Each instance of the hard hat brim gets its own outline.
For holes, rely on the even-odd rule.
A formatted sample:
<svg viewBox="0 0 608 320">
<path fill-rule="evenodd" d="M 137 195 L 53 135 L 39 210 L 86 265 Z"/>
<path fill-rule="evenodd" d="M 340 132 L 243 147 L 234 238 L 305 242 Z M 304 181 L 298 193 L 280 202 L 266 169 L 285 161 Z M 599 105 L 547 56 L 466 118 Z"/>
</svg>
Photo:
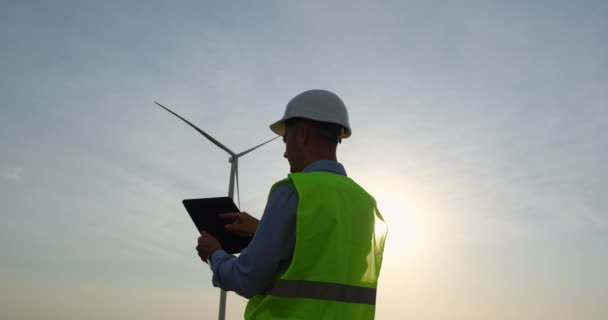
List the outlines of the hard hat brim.
<svg viewBox="0 0 608 320">
<path fill-rule="evenodd" d="M 275 122 L 269 126 L 271 131 L 280 136 L 283 136 L 285 133 L 285 121 L 289 119 L 282 119 Z M 341 135 L 340 134 L 340 138 L 345 139 L 350 137 L 352 133 L 350 128 L 344 128 Z"/>
<path fill-rule="evenodd" d="M 285 120 L 282 119 L 282 120 L 277 121 L 274 123 L 270 125 L 270 127 L 271 131 L 280 136 L 283 136 L 285 132 Z"/>
</svg>

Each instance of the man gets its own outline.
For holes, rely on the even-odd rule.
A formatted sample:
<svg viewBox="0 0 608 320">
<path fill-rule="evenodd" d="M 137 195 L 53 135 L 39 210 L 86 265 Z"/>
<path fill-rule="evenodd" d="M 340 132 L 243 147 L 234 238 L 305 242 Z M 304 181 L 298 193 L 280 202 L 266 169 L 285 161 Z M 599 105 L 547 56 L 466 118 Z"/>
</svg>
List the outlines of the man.
<svg viewBox="0 0 608 320">
<path fill-rule="evenodd" d="M 205 233 L 198 239 L 197 251 L 202 260 L 209 263 L 213 271 L 213 285 L 249 298 L 244 319 L 374 319 L 376 288 L 382 261 L 386 228 L 372 196 L 347 176 L 344 167 L 337 161 L 336 146 L 351 135 L 346 107 L 338 96 L 326 90 L 310 90 L 297 95 L 288 103 L 283 118 L 270 126 L 272 131 L 282 136 L 286 146 L 284 157 L 289 161 L 291 174 L 285 179 L 272 186 L 261 222 L 244 212 L 224 215 L 233 221 L 225 227 L 239 236 L 254 236 L 248 247 L 237 257 L 225 253 L 216 239 Z"/>
</svg>

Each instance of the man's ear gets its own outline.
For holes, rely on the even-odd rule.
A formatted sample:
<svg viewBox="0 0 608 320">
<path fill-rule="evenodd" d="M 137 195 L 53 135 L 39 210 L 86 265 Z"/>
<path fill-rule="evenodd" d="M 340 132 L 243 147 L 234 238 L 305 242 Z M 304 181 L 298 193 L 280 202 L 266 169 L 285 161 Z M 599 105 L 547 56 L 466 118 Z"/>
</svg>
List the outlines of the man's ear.
<svg viewBox="0 0 608 320">
<path fill-rule="evenodd" d="M 298 135 L 301 143 L 305 145 L 309 143 L 312 137 L 311 138 L 312 132 L 312 126 L 308 123 L 303 123 L 299 126 L 298 131 Z"/>
</svg>

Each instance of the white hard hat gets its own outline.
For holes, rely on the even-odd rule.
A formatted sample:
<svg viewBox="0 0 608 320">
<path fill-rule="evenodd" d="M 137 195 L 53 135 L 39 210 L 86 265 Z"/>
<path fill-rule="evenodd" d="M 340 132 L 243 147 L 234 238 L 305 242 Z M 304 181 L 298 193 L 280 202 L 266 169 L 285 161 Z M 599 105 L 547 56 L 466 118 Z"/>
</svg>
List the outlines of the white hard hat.
<svg viewBox="0 0 608 320">
<path fill-rule="evenodd" d="M 349 123 L 348 114 L 346 107 L 342 100 L 335 94 L 326 90 L 313 89 L 302 93 L 296 96 L 287 104 L 283 118 L 276 122 L 270 125 L 270 129 L 278 135 L 283 136 L 285 131 L 285 121 L 289 119 L 298 118 L 302 118 L 341 125 L 345 129 L 340 133 L 340 138 L 347 138 L 351 135 L 351 131 Z"/>
</svg>

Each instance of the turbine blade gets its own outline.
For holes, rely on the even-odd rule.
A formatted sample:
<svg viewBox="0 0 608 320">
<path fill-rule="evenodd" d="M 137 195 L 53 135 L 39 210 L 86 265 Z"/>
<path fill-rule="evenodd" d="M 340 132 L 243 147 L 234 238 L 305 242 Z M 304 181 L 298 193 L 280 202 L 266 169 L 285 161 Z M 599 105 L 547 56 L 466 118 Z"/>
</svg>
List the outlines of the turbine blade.
<svg viewBox="0 0 608 320">
<path fill-rule="evenodd" d="M 179 115 L 174 112 L 166 107 L 155 101 L 154 102 L 155 104 L 164 109 L 185 122 L 204 136 L 210 141 L 217 146 L 225 151 L 231 155 L 234 155 L 234 152 L 233 152 L 214 138 L 193 124 Z"/>
<path fill-rule="evenodd" d="M 239 179 L 238 162 L 238 158 L 236 158 L 235 161 L 237 161 L 236 170 L 235 168 L 236 174 L 236 180 L 237 196 L 238 206 L 239 210 L 241 210 L 240 199 L 240 194 Z"/>
<path fill-rule="evenodd" d="M 240 157 L 262 146 L 282 136 L 278 136 L 276 137 L 271 139 L 261 144 L 249 149 L 238 154 L 237 153 L 237 157 Z"/>
</svg>

